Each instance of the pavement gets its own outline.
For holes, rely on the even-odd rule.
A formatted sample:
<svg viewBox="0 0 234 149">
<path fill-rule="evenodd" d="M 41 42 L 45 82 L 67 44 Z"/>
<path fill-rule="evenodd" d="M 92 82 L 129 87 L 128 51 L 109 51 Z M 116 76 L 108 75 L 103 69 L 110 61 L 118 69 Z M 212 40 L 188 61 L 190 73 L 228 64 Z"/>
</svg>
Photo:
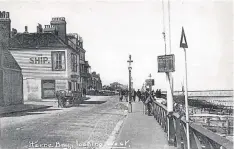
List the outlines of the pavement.
<svg viewBox="0 0 234 149">
<path fill-rule="evenodd" d="M 57 100 L 58 99 L 45 99 L 47 100 L 31 101 L 25 101 L 24 104 L 12 105 L 4 107 L 0 107 L 0 116 L 2 116 L 14 113 L 23 112 L 27 112 L 43 109 L 51 108 L 52 107 L 56 107 L 56 109 L 58 105 Z M 91 99 L 94 101 L 97 99 L 93 97 L 94 98 L 88 97 L 83 97 L 81 100 L 85 101 Z M 98 100 L 100 100 L 99 98 Z"/>
<path fill-rule="evenodd" d="M 143 106 L 142 102 L 133 102 L 132 107 L 132 113 L 128 113 L 128 114 L 118 135 L 113 144 L 112 149 L 122 148 L 129 149 L 175 149 L 175 147 L 173 146 L 169 146 L 167 142 L 167 136 L 166 134 L 161 127 L 154 118 L 153 116 L 150 116 L 143 114 Z"/>
</svg>

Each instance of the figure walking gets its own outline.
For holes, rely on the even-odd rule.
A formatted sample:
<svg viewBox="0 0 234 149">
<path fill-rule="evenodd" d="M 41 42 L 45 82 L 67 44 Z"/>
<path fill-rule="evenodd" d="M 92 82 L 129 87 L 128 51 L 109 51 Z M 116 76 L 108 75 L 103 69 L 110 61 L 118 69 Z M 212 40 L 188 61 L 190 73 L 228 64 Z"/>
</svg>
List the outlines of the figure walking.
<svg viewBox="0 0 234 149">
<path fill-rule="evenodd" d="M 139 89 L 138 89 L 137 93 L 138 101 L 141 101 L 141 93 Z"/>
</svg>

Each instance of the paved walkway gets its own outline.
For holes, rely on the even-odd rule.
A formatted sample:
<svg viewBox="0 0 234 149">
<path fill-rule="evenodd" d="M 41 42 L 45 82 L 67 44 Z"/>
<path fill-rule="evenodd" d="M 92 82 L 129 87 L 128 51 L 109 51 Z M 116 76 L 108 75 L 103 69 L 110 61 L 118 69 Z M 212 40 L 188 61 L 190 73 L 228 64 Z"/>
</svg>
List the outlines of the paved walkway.
<svg viewBox="0 0 234 149">
<path fill-rule="evenodd" d="M 120 148 L 121 144 L 125 144 L 126 142 L 126 146 L 122 145 L 123 146 L 127 148 L 125 149 L 175 149 L 175 147 L 167 145 L 167 136 L 166 134 L 161 127 L 154 118 L 153 116 L 148 116 L 143 114 L 143 106 L 142 102 L 133 102 L 132 110 L 133 110 L 131 114 L 130 112 L 125 120 L 119 135 L 118 136 L 116 140 L 114 146 L 113 144 L 112 149 L 115 149 Z"/>
</svg>

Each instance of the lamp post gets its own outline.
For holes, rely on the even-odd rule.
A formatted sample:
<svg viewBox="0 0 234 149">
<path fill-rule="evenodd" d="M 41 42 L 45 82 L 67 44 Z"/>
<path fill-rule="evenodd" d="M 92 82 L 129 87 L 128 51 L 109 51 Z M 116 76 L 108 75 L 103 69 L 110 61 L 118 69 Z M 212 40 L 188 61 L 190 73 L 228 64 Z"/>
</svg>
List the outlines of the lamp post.
<svg viewBox="0 0 234 149">
<path fill-rule="evenodd" d="M 151 94 L 152 88 L 152 82 L 151 77 L 152 77 L 150 72 L 149 76 L 150 80 L 149 89 Z"/>
<path fill-rule="evenodd" d="M 128 100 L 130 108 L 129 112 L 132 112 L 132 108 L 131 99 L 131 69 L 132 71 L 131 63 L 134 61 L 131 59 L 131 55 L 129 55 L 129 60 L 127 61 L 129 64 L 128 68 L 129 72 L 129 100 Z"/>
</svg>

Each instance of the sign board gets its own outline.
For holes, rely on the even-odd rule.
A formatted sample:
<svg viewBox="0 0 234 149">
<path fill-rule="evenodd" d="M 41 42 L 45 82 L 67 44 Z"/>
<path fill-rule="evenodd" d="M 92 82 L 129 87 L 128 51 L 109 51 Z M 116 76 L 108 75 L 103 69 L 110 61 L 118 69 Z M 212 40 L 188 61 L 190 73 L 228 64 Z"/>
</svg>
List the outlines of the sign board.
<svg viewBox="0 0 234 149">
<path fill-rule="evenodd" d="M 183 26 L 182 28 L 181 39 L 180 44 L 180 48 L 188 48 L 187 42 L 184 30 Z"/>
<path fill-rule="evenodd" d="M 146 82 L 146 86 L 153 86 L 154 84 L 154 79 L 146 79 L 145 82 Z"/>
<path fill-rule="evenodd" d="M 164 55 L 158 56 L 158 72 L 174 72 L 175 70 L 175 59 L 174 54 L 170 54 L 172 55 Z"/>
</svg>

